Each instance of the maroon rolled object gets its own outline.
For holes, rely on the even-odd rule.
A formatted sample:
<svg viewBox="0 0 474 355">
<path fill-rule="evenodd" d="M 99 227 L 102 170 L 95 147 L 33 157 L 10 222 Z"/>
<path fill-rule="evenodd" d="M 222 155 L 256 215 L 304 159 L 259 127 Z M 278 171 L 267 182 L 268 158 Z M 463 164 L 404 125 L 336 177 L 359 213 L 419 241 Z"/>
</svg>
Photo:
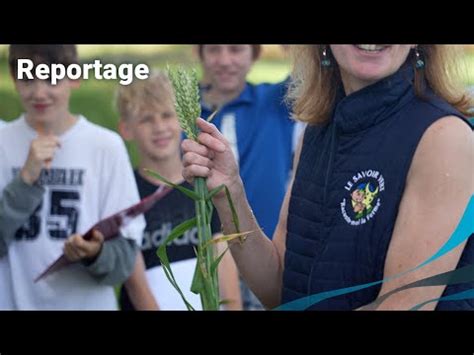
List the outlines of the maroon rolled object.
<svg viewBox="0 0 474 355">
<path fill-rule="evenodd" d="M 146 197 L 136 204 L 113 215 L 107 218 L 102 220 L 89 229 L 82 237 L 86 240 L 91 240 L 94 229 L 100 231 L 104 237 L 104 241 L 112 239 L 118 236 L 121 227 L 125 226 L 137 216 L 146 212 L 158 201 L 170 192 L 173 189 L 162 185 L 152 194 Z M 66 258 L 64 254 L 63 254 L 55 261 L 42 273 L 34 280 L 35 283 L 46 276 L 63 268 L 64 267 L 73 263 Z"/>
</svg>

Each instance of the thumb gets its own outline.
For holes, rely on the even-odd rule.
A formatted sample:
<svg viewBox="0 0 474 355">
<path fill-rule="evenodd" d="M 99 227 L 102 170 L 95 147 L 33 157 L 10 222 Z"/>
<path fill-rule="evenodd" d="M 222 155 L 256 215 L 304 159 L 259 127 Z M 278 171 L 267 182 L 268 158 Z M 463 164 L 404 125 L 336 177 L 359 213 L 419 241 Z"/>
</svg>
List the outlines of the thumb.
<svg viewBox="0 0 474 355">
<path fill-rule="evenodd" d="M 94 229 L 91 240 L 98 243 L 102 244 L 104 240 L 104 236 L 103 235 L 99 230 L 95 229 Z"/>
<path fill-rule="evenodd" d="M 52 132 L 51 128 L 50 128 L 45 125 L 41 123 L 37 123 L 36 125 L 36 129 L 38 136 L 46 136 L 44 137 L 52 136 Z"/>
</svg>

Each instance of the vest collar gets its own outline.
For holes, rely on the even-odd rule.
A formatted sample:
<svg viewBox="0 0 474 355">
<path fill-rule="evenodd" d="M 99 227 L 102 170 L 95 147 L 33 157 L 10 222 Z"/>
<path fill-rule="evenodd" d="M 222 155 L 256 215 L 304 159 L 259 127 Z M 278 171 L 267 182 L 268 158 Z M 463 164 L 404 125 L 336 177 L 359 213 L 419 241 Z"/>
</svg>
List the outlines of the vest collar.
<svg viewBox="0 0 474 355">
<path fill-rule="evenodd" d="M 336 103 L 333 119 L 338 129 L 344 133 L 355 133 L 371 127 L 389 117 L 391 113 L 399 107 L 404 102 L 406 98 L 414 95 L 413 85 L 414 75 L 414 69 L 409 63 L 405 63 L 396 73 L 349 95 L 345 96 L 341 87 Z"/>
</svg>

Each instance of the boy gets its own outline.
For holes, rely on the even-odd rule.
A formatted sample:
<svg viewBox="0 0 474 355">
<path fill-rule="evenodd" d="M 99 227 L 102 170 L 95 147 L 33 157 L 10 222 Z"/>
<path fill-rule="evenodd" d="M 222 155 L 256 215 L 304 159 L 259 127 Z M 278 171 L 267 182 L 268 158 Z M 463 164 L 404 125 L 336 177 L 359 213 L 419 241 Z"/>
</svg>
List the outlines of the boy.
<svg viewBox="0 0 474 355">
<path fill-rule="evenodd" d="M 18 58 L 30 58 L 36 65 L 57 63 L 68 65 L 77 62 L 77 51 L 75 45 L 11 45 L 9 51 L 10 70 L 25 111 L 24 115 L 0 130 L 0 276 L 3 290 L 0 294 L 2 307 L 9 309 L 37 309 L 112 310 L 117 308 L 113 285 L 123 282 L 131 274 L 144 225 L 143 215 L 135 219 L 126 227 L 121 229 L 120 237 L 104 242 L 102 234 L 96 231 L 90 241 L 83 240 L 82 235 L 98 221 L 138 202 L 139 198 L 131 167 L 124 144 L 117 134 L 91 123 L 85 117 L 72 115 L 69 110 L 69 99 L 71 90 L 79 86 L 79 82 L 65 79 L 54 85 L 42 80 L 16 80 Z M 63 252 L 69 260 L 78 262 L 35 283 L 34 279 Z"/>
<path fill-rule="evenodd" d="M 135 176 L 141 197 L 151 194 L 160 186 L 160 182 L 145 173 L 143 169 L 147 168 L 157 172 L 173 183 L 181 185 L 189 189 L 193 189 L 191 185 L 185 182 L 181 174 L 182 168 L 180 145 L 182 132 L 175 112 L 173 89 L 169 80 L 164 73 L 155 73 L 147 80 L 120 87 L 117 102 L 120 115 L 119 129 L 124 139 L 135 142 L 138 149 L 140 161 Z M 147 292 L 140 292 L 137 285 L 144 284 L 140 282 L 139 269 L 146 266 L 146 276 L 154 297 L 162 310 L 186 310 L 185 305 L 178 293 L 172 286 L 166 277 L 156 252 L 174 227 L 195 215 L 195 202 L 177 190 L 173 190 L 144 215 L 147 223 L 141 247 L 144 261 L 140 263 L 122 289 L 120 303 L 123 310 L 143 309 L 143 299 L 148 299 Z M 171 244 L 167 250 L 173 273 L 186 298 L 197 310 L 202 308 L 199 296 L 190 292 L 191 285 L 196 263 L 194 247 L 198 244 L 197 229 L 193 228 Z M 237 270 L 229 253 L 223 258 L 219 269 L 221 292 L 222 298 L 230 300 L 227 309 L 241 309 Z M 213 217 L 212 229 L 214 233 L 220 232 L 220 222 Z M 222 243 L 218 243 L 219 253 L 224 250 Z M 152 303 L 147 306 L 154 308 Z"/>
</svg>

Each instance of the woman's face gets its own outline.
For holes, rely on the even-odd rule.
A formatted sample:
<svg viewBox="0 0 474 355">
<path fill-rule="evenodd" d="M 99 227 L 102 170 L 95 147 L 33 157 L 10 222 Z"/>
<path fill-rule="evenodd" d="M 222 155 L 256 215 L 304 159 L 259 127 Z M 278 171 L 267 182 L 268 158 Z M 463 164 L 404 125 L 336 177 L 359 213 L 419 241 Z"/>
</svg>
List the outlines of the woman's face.
<svg viewBox="0 0 474 355">
<path fill-rule="evenodd" d="M 330 48 L 339 66 L 342 79 L 347 96 L 353 92 L 361 89 L 395 73 L 405 61 L 410 51 L 416 45 L 331 45 Z"/>
</svg>

